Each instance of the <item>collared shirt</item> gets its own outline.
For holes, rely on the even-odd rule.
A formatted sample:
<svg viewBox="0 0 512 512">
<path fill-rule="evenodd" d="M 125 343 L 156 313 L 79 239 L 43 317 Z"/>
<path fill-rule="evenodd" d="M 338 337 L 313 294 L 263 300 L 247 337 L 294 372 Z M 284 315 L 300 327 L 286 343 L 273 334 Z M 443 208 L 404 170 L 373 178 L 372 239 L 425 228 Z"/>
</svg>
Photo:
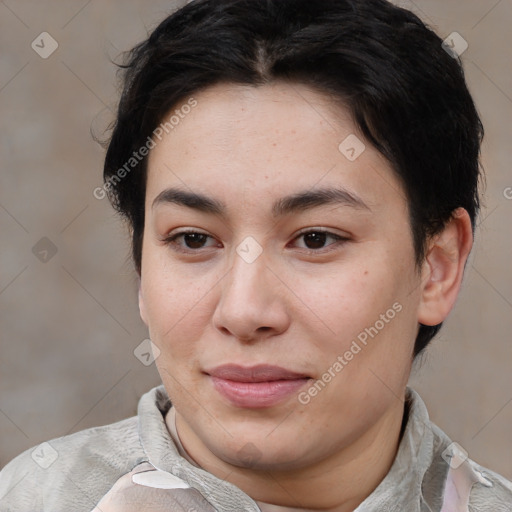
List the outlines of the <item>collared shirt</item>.
<svg viewBox="0 0 512 512">
<path fill-rule="evenodd" d="M 170 433 L 164 419 L 172 406 L 163 386 L 158 386 L 140 398 L 137 416 L 109 425 L 89 429 L 53 440 L 26 451 L 10 462 L 0 473 L 0 512 L 85 512 L 178 511 L 195 510 L 199 512 L 258 512 L 266 510 L 236 486 L 220 479 L 199 467 L 187 456 L 172 425 Z M 388 473 L 372 493 L 353 512 L 512 512 L 512 483 L 496 473 L 473 462 L 446 434 L 430 421 L 425 405 L 417 393 L 408 387 L 406 391 L 406 424 L 395 459 Z"/>
</svg>

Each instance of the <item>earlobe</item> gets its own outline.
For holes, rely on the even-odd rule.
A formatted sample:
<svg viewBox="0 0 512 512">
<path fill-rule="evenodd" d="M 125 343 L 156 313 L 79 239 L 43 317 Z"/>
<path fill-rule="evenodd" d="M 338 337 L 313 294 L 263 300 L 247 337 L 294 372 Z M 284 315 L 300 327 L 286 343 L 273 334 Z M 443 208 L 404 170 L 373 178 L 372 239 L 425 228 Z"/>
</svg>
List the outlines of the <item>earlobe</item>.
<svg viewBox="0 0 512 512">
<path fill-rule="evenodd" d="M 441 233 L 432 238 L 423 264 L 421 280 L 421 299 L 418 312 L 418 323 L 431 326 L 439 324 L 444 321 L 453 307 L 460 289 L 465 265 L 473 243 L 473 238 L 470 218 L 466 210 L 459 207 L 453 214 Z"/>
</svg>

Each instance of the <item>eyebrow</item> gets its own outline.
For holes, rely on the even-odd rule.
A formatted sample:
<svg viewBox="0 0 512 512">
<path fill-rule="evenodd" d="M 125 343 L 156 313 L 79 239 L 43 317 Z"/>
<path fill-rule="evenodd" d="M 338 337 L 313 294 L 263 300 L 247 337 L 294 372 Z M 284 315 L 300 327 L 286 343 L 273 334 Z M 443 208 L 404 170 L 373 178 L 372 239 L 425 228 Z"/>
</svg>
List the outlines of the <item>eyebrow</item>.
<svg viewBox="0 0 512 512">
<path fill-rule="evenodd" d="M 286 196 L 275 201 L 271 209 L 273 217 L 278 217 L 309 210 L 317 207 L 333 205 L 340 206 L 348 206 L 357 209 L 364 209 L 371 211 L 367 204 L 359 197 L 353 193 L 343 188 L 334 188 L 330 187 L 303 191 Z M 186 191 L 178 188 L 169 188 L 164 190 L 153 200 L 152 209 L 161 204 L 175 204 L 197 210 L 201 212 L 215 215 L 221 217 L 225 217 L 227 209 L 226 204 L 217 199 L 198 193 Z"/>
</svg>

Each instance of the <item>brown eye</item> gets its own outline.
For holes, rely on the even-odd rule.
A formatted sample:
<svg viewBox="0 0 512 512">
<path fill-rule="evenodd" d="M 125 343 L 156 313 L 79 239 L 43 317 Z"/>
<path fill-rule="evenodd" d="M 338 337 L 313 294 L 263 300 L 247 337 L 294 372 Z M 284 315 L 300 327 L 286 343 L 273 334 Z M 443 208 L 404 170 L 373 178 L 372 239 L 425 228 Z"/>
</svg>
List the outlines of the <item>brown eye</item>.
<svg viewBox="0 0 512 512">
<path fill-rule="evenodd" d="M 320 230 L 312 230 L 302 233 L 295 239 L 298 240 L 303 239 L 304 246 L 300 248 L 308 250 L 313 253 L 316 252 L 323 252 L 320 250 L 327 248 L 329 251 L 331 246 L 337 246 L 348 240 L 348 238 L 326 231 Z M 329 239 L 333 240 L 335 242 L 327 243 Z"/>
<path fill-rule="evenodd" d="M 186 252 L 190 253 L 199 252 L 200 249 L 218 246 L 215 242 L 214 238 L 206 234 L 193 231 L 183 231 L 168 236 L 162 241 L 174 250 L 181 252 Z M 207 245 L 209 239 L 215 243 Z"/>
<path fill-rule="evenodd" d="M 208 236 L 200 233 L 186 233 L 182 234 L 185 244 L 188 248 L 195 249 L 201 248 L 207 240 Z"/>
<path fill-rule="evenodd" d="M 304 235 L 304 242 L 308 249 L 319 249 L 323 247 L 325 243 L 328 236 L 325 232 L 311 232 Z"/>
</svg>

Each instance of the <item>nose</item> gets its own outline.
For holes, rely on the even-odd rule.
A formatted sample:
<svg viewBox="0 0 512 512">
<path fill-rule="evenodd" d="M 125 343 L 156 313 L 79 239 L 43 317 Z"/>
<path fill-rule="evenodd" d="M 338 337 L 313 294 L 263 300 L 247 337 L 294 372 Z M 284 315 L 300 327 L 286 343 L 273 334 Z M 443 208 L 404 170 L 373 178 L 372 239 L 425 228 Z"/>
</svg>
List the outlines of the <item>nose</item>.
<svg viewBox="0 0 512 512">
<path fill-rule="evenodd" d="M 244 342 L 252 342 L 282 333 L 289 327 L 290 319 L 286 304 L 287 288 L 269 266 L 263 254 L 250 264 L 236 253 L 232 268 L 221 282 L 221 295 L 213 316 L 213 321 L 216 329 L 227 335 L 231 335 Z"/>
</svg>

